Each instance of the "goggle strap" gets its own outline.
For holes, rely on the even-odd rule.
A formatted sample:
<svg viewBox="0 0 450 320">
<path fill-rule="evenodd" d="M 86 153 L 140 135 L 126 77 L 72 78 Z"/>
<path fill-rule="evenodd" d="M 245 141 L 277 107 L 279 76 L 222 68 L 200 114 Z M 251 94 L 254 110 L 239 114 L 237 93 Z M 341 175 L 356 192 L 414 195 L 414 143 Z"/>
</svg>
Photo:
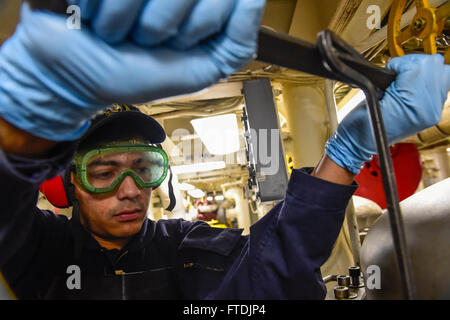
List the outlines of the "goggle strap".
<svg viewBox="0 0 450 320">
<path fill-rule="evenodd" d="M 73 205 L 76 200 L 77 202 L 77 200 L 75 196 L 75 190 L 74 186 L 71 182 L 70 176 L 71 177 L 71 172 L 75 172 L 75 166 L 71 165 L 70 166 L 70 167 L 66 169 L 62 177 L 64 185 L 66 195 L 69 206 Z"/>
<path fill-rule="evenodd" d="M 176 199 L 174 193 L 173 185 L 172 180 L 172 171 L 170 165 L 169 166 L 169 178 L 168 182 L 169 196 L 170 201 L 169 206 L 164 210 L 171 211 L 174 209 L 174 208 L 176 204 Z M 156 144 L 156 146 L 163 150 L 164 150 L 161 144 Z"/>
<path fill-rule="evenodd" d="M 168 183 L 169 195 L 170 202 L 169 206 L 165 209 L 168 211 L 172 211 L 174 208 L 176 204 L 176 199 L 174 193 L 172 181 L 172 172 L 170 166 L 169 167 L 169 179 Z"/>
</svg>

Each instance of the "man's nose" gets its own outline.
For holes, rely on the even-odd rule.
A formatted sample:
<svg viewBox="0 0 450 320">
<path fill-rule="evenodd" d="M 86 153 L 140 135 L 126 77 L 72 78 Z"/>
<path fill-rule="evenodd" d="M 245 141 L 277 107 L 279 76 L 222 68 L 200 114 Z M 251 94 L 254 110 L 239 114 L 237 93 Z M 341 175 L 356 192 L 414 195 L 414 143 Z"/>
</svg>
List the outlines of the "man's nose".
<svg viewBox="0 0 450 320">
<path fill-rule="evenodd" d="M 134 180 L 131 176 L 127 175 L 122 181 L 119 185 L 117 191 L 117 197 L 120 199 L 130 198 L 131 199 L 138 197 L 141 193 L 141 189 L 137 186 Z"/>
</svg>

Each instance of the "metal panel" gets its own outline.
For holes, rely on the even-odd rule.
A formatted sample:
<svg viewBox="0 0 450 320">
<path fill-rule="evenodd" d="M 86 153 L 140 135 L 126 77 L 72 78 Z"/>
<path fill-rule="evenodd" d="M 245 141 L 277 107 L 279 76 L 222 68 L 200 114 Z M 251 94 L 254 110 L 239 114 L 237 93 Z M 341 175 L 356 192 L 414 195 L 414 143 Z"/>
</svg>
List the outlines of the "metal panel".
<svg viewBox="0 0 450 320">
<path fill-rule="evenodd" d="M 245 133 L 247 144 L 247 158 L 249 162 L 249 171 L 250 175 L 249 186 L 256 186 L 257 190 L 257 196 L 261 202 L 274 201 L 284 199 L 288 181 L 285 158 L 283 148 L 280 132 L 278 117 L 273 94 L 271 84 L 269 79 L 264 78 L 253 80 L 245 81 L 243 87 L 243 93 L 245 100 L 244 114 L 242 120 L 244 121 Z"/>
</svg>

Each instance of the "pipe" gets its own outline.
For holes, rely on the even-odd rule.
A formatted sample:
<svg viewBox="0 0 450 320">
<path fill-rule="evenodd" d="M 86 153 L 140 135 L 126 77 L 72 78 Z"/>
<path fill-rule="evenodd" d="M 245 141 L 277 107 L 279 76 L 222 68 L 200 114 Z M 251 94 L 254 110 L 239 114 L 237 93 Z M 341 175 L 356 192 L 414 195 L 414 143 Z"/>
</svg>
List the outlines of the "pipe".
<svg viewBox="0 0 450 320">
<path fill-rule="evenodd" d="M 234 182 L 225 183 L 221 185 L 221 186 L 223 193 L 225 193 L 227 189 L 235 187 L 240 187 L 245 184 L 242 179 L 241 180 Z"/>
<path fill-rule="evenodd" d="M 277 98 L 277 104 L 287 119 L 287 126 L 291 137 L 286 153 L 293 158 L 294 169 L 309 166 L 315 166 L 323 155 L 325 144 L 330 135 L 329 124 L 326 99 L 324 90 L 319 89 L 324 85 L 318 86 L 303 86 L 282 82 L 280 86 L 283 94 Z M 346 271 L 347 266 L 354 264 L 350 241 L 347 240 L 346 232 L 343 227 L 338 237 L 332 252 L 329 258 L 321 267 L 322 274 L 341 274 Z M 258 209 L 260 219 L 274 206 L 272 205 L 259 204 Z M 329 91 L 329 98 L 332 96 Z"/>
<path fill-rule="evenodd" d="M 164 120 L 177 118 L 184 117 L 209 117 L 214 115 L 218 115 L 232 112 L 237 111 L 242 109 L 242 105 L 243 103 L 241 99 L 234 103 L 230 106 L 223 108 L 212 107 L 208 107 L 209 111 L 195 110 L 196 109 L 176 111 L 152 115 L 153 118 L 157 120 Z"/>
<path fill-rule="evenodd" d="M 323 278 L 323 281 L 325 284 L 332 281 L 337 281 L 337 279 L 338 275 L 337 275 L 331 274 L 333 275 L 328 275 Z"/>
<path fill-rule="evenodd" d="M 280 106 L 284 115 L 288 120 L 287 126 L 292 138 L 290 150 L 287 150 L 287 154 L 291 155 L 293 160 L 293 164 L 295 168 L 308 167 L 313 167 L 318 163 L 323 154 L 325 144 L 329 136 L 328 121 L 325 97 L 323 91 L 319 88 L 312 86 L 304 86 L 282 83 L 282 90 L 283 94 L 280 98 Z"/>
<path fill-rule="evenodd" d="M 247 201 L 245 201 L 243 193 L 242 186 L 233 186 L 224 193 L 224 197 L 234 199 L 235 203 L 235 209 L 229 210 L 227 211 L 231 214 L 236 214 L 237 219 L 239 228 L 244 228 L 243 234 L 245 235 L 250 233 L 250 229 L 251 223 L 248 205 Z"/>
<path fill-rule="evenodd" d="M 347 224 L 352 256 L 353 258 L 353 264 L 358 265 L 360 264 L 360 251 L 361 245 L 358 226 L 356 217 L 355 213 L 355 209 L 353 199 L 351 199 L 347 207 L 345 214 L 345 219 Z M 337 109 L 335 97 L 334 92 L 334 81 L 326 78 L 325 83 L 325 95 L 328 114 L 329 119 L 329 123 L 331 134 L 335 133 L 337 131 L 338 123 Z"/>
<path fill-rule="evenodd" d="M 329 119 L 329 124 L 331 133 L 333 133 L 337 131 L 338 122 L 337 111 L 337 107 L 334 92 L 334 81 L 326 78 L 325 83 L 325 95 L 327 108 Z"/>
<path fill-rule="evenodd" d="M 442 114 L 442 118 L 438 125 L 427 129 L 415 135 L 404 140 L 404 142 L 409 143 L 414 143 L 420 147 L 423 147 L 446 139 L 450 137 L 450 99 L 447 99 Z"/>
<path fill-rule="evenodd" d="M 346 209 L 345 213 L 348 230 L 350 240 L 350 244 L 353 258 L 354 261 L 354 265 L 360 265 L 360 256 L 361 244 L 358 225 L 355 210 L 353 199 L 351 199 Z"/>
</svg>

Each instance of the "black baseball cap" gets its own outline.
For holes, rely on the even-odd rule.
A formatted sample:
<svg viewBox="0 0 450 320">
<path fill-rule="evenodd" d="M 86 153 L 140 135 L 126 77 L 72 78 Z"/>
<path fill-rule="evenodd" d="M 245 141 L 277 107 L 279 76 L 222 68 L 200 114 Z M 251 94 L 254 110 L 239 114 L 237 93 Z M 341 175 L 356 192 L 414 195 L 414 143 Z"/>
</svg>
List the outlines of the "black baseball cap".
<svg viewBox="0 0 450 320">
<path fill-rule="evenodd" d="M 79 145 L 81 149 L 100 143 L 131 139 L 137 138 L 142 139 L 152 144 L 161 144 L 166 138 L 166 133 L 160 124 L 150 116 L 140 111 L 137 107 L 129 105 L 115 105 L 106 109 L 100 114 L 96 116 L 91 120 L 91 124 L 89 128 L 79 140 Z"/>
</svg>

